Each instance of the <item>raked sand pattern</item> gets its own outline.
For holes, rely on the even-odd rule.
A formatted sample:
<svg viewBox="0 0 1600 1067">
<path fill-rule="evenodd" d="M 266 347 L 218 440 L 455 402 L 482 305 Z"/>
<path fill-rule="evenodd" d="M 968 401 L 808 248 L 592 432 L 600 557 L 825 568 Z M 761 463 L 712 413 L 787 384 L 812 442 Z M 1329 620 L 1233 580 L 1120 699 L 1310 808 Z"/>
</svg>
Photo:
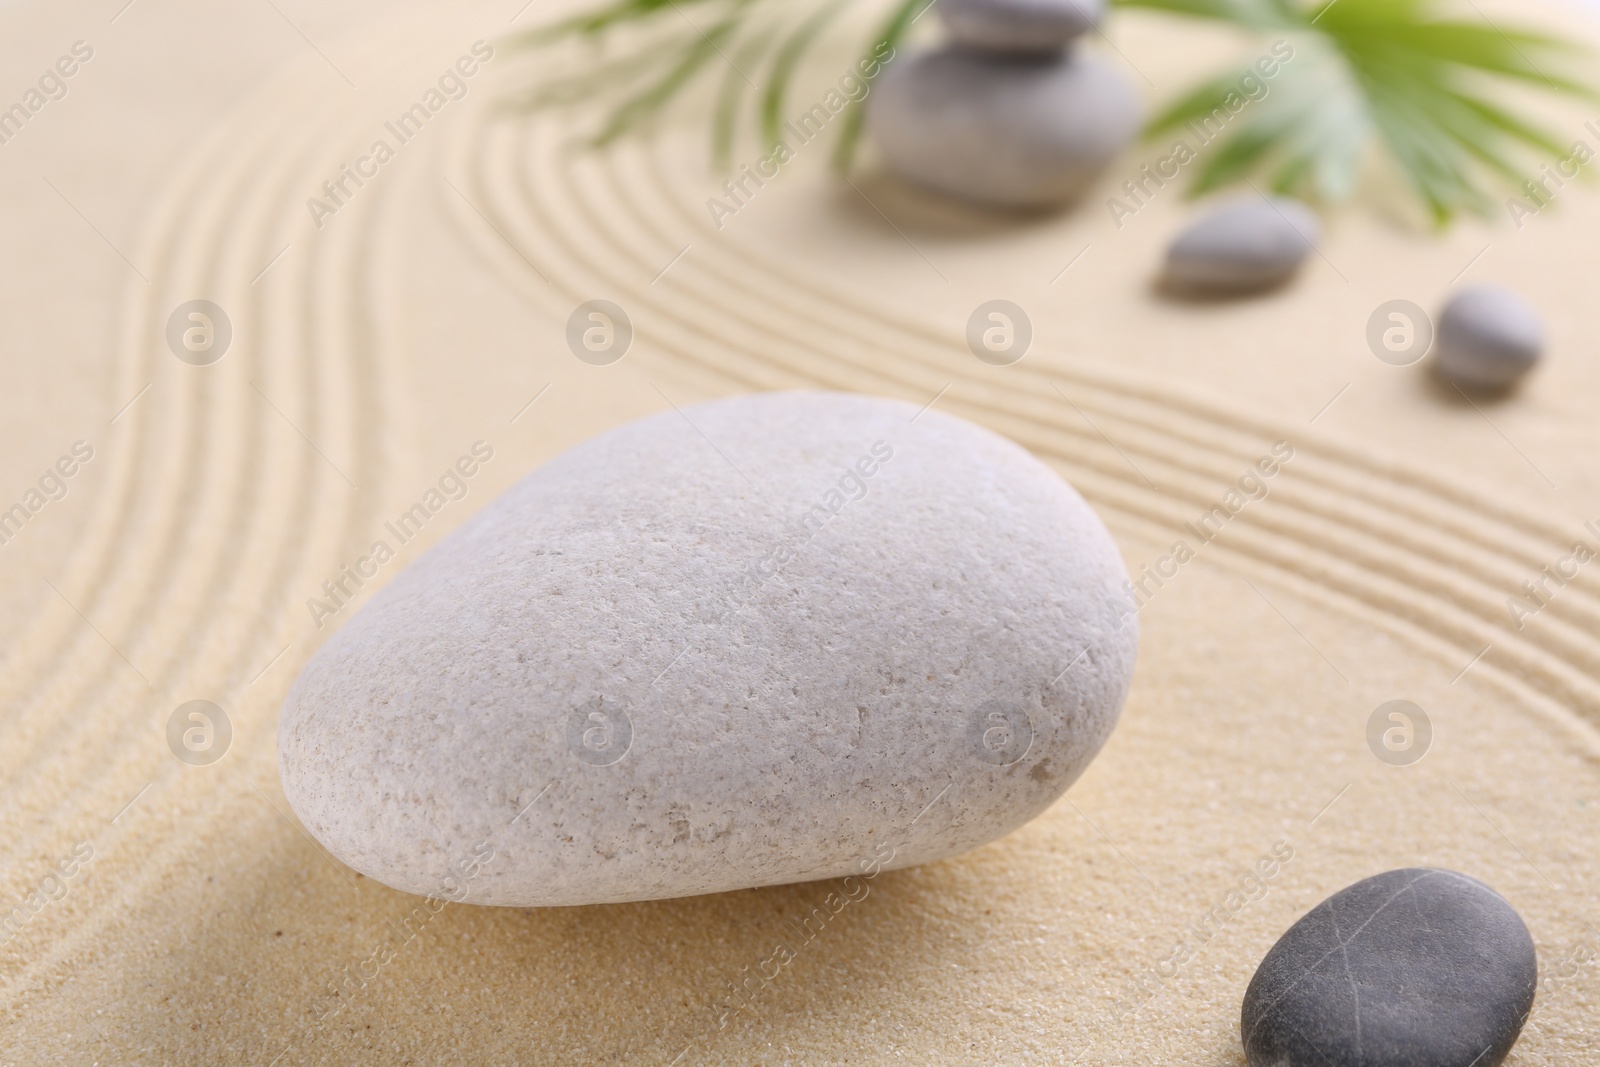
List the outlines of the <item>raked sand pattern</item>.
<svg viewBox="0 0 1600 1067">
<path fill-rule="evenodd" d="M 32 613 L 8 624 L 0 679 L 4 905 L 15 917 L 0 949 L 0 1063 L 862 1063 L 1239 1064 L 1238 1001 L 1258 959 L 1290 922 L 1341 885 L 1391 866 L 1453 866 L 1497 887 L 1526 917 L 1541 955 L 1540 995 L 1514 1065 L 1592 1059 L 1600 950 L 1592 843 L 1600 826 L 1600 598 L 1586 569 L 1517 626 L 1523 582 L 1566 557 L 1600 507 L 1578 462 L 1600 442 L 1586 412 L 1600 380 L 1563 324 L 1574 231 L 1600 220 L 1590 193 L 1573 191 L 1559 222 L 1432 243 L 1352 224 L 1329 242 L 1327 263 L 1264 309 L 1172 308 L 1142 289 L 1123 298 L 1140 315 L 1087 323 L 1094 306 L 1032 304 L 1040 334 L 1028 359 L 1003 369 L 975 360 L 962 337 L 967 308 L 1006 290 L 985 265 L 1002 238 L 965 241 L 927 205 L 877 182 L 833 192 L 818 168 L 789 170 L 719 234 L 704 206 L 716 188 L 694 125 L 599 155 L 573 154 L 565 119 L 508 115 L 492 105 L 528 67 L 503 49 L 319 229 L 304 206 L 480 38 L 493 42 L 513 12 L 479 8 L 383 17 L 318 45 L 339 64 L 304 50 L 232 105 L 160 180 L 116 291 L 91 485 L 67 497 L 75 540 L 51 556 L 25 526 L 0 560 Z M 663 902 L 553 911 L 473 907 L 404 896 L 338 866 L 297 827 L 276 781 L 277 707 L 301 663 L 377 584 L 545 457 L 626 417 L 713 396 L 797 386 L 882 393 L 972 419 L 1018 441 L 1066 476 L 1105 517 L 1141 586 L 1141 661 L 1121 727 L 1080 784 L 1035 823 L 969 855 L 872 879 L 867 893 L 829 911 L 825 882 Z M 1419 388 L 1401 395 L 1417 424 L 1393 436 L 1394 412 L 1369 397 L 1405 373 L 1353 355 L 1366 309 L 1388 296 L 1438 293 L 1486 242 L 1543 272 L 1518 279 L 1556 319 L 1555 367 L 1522 401 L 1552 425 L 1540 438 L 1510 408 L 1476 412 Z M 1086 244 L 1095 250 L 1054 291 L 1138 277 L 1138 258 L 1183 216 L 1175 193 L 1123 241 L 1092 208 L 1008 245 L 1046 280 Z M 1308 324 L 1295 345 L 1339 369 L 1280 405 L 1227 383 L 1287 381 L 1304 366 L 1262 364 L 1238 336 L 1302 298 L 1302 289 L 1361 309 L 1346 340 Z M 561 340 L 572 308 L 598 296 L 624 305 L 638 335 L 624 360 L 607 368 L 579 364 Z M 228 309 L 234 336 L 225 358 L 206 368 L 178 362 L 163 337 L 171 308 L 200 296 Z M 1432 746 L 1419 763 L 1394 767 L 1368 749 L 1368 717 L 1389 699 L 1413 700 L 1431 716 Z M 196 698 L 224 707 L 233 732 L 224 757 L 198 767 L 175 758 L 166 733 L 173 708 Z M 479 440 L 494 450 L 463 500 L 448 500 L 407 545 L 385 531 Z M 386 536 L 398 553 L 319 629 L 306 604 Z M 784 241 L 785 213 L 828 209 L 852 244 L 832 263 Z M 1392 256 L 1437 282 L 1362 302 L 1338 276 Z M 1126 41 L 1135 62 L 1177 46 L 1140 23 Z M 528 819 L 560 781 L 528 783 Z M 1161 362 L 1180 335 L 1188 371 Z M 154 28 L 183 16 L 132 8 Z M 326 104 L 350 71 L 361 90 Z"/>
</svg>

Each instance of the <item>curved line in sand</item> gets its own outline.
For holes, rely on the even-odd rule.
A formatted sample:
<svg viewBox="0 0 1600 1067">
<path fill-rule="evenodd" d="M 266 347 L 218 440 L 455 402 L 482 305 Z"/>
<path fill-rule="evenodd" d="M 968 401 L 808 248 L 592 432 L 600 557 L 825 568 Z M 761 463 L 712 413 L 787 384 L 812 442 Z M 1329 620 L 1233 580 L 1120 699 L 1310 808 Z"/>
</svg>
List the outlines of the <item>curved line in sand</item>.
<svg viewBox="0 0 1600 1067">
<path fill-rule="evenodd" d="M 656 292 L 645 283 L 676 247 L 674 233 L 704 233 L 657 158 L 614 153 L 600 169 L 604 184 L 582 185 L 573 165 L 550 166 L 550 128 L 490 129 L 483 113 L 461 129 L 473 200 L 518 245 L 515 254 L 474 213 L 446 198 L 461 233 L 559 320 L 597 285 L 634 294 L 662 331 L 650 369 L 712 391 L 803 386 L 869 390 L 924 401 L 950 380 L 961 386 L 946 402 L 1040 453 L 1101 507 L 1157 533 L 1210 504 L 1275 435 L 1304 444 L 1275 500 L 1206 550 L 1247 570 L 1265 568 L 1310 599 L 1396 627 L 1445 661 L 1463 661 L 1492 638 L 1511 666 L 1481 665 L 1487 678 L 1555 716 L 1597 751 L 1589 724 L 1564 714 L 1546 691 L 1569 687 L 1591 713 L 1600 703 L 1584 665 L 1600 657 L 1578 626 L 1600 617 L 1600 603 L 1574 589 L 1544 613 L 1541 642 L 1524 641 L 1493 625 L 1495 585 L 1460 576 L 1462 566 L 1515 580 L 1565 547 L 1558 523 L 1499 504 L 1448 478 L 1390 463 L 1336 438 L 1232 411 L 1198 394 L 1096 367 L 1012 368 L 1003 376 L 977 373 L 959 335 L 887 310 L 784 262 L 728 247 L 681 263 Z M 3 666 L 5 691 L 28 697 L 9 720 L 36 720 L 53 706 L 149 700 L 212 677 L 196 663 L 222 662 L 234 687 L 273 652 L 271 615 L 232 624 L 230 603 L 254 612 L 266 597 L 295 587 L 288 576 L 321 577 L 317 559 L 339 559 L 377 521 L 370 490 L 382 469 L 379 431 L 402 390 L 380 405 L 358 379 L 373 370 L 390 292 L 367 283 L 383 209 L 401 193 L 401 175 L 390 174 L 357 219 L 338 219 L 313 263 L 293 252 L 254 293 L 247 280 L 281 245 L 272 224 L 320 161 L 332 122 L 311 131 L 276 97 L 259 112 L 279 120 L 271 135 L 237 115 L 174 181 L 151 228 L 156 287 L 128 290 L 126 355 L 119 357 L 118 399 L 132 395 L 168 358 L 159 333 L 171 304 L 197 294 L 172 279 L 245 287 L 246 300 L 228 361 L 285 375 L 257 382 L 317 441 L 334 432 L 362 494 L 359 499 L 244 385 L 188 375 L 178 416 L 188 444 L 174 456 L 142 401 L 115 431 L 135 433 L 138 447 L 113 449 L 113 477 L 60 586 L 113 637 L 170 616 L 180 605 L 227 622 L 185 649 L 156 647 L 153 695 L 62 604 Z M 93 811 L 110 796 L 91 766 L 142 733 L 167 776 L 190 772 L 170 760 L 151 724 L 129 715 L 93 749 L 58 759 L 93 723 L 61 721 L 3 757 L 7 769 L 52 756 L 51 773 L 81 773 L 79 811 Z M 12 1004 L 115 917 L 108 905 L 33 960 L 9 987 Z M 1115 436 L 1157 486 L 1149 490 L 1054 396 L 1056 382 Z M 121 889 L 135 901 L 196 844 L 174 832 Z M 234 744 L 256 769 L 272 751 L 246 742 L 273 728 L 275 708 L 240 711 Z M 205 514 L 229 532 L 185 552 L 184 502 L 223 502 Z M 233 537 L 274 560 L 250 585 L 227 565 Z M 272 348 L 300 358 L 268 366 L 266 323 L 292 322 L 297 336 Z M 301 151 L 265 181 L 255 167 L 297 141 Z M 230 207 L 246 200 L 250 239 L 233 244 Z M 546 138 L 537 170 L 517 148 L 532 137 Z M 544 268 L 555 288 L 526 273 L 551 250 L 563 259 Z M 314 523 L 327 489 L 343 521 Z M 646 233 L 666 252 L 653 261 L 633 244 Z M 70 817 L 28 832 L 15 855 Z M 203 225 L 187 213 L 203 197 L 213 215 Z M 233 836 L 211 819 L 198 829 L 202 837 Z M 224 235 L 222 242 L 186 245 L 191 234 Z M 739 292 L 733 315 L 715 297 Z M 201 796 L 226 788 L 220 775 Z"/>
<path fill-rule="evenodd" d="M 1509 504 L 1498 504 L 1447 477 L 1373 457 L 1335 438 L 1228 411 L 1207 399 L 1072 367 L 1033 372 L 1010 368 L 1016 380 L 1069 382 L 1085 407 L 1116 422 L 1123 445 L 1146 461 L 1139 469 L 1163 476 L 1161 489 L 1147 494 L 1125 464 L 1094 461 L 1059 437 L 1098 448 L 1097 434 L 1074 428 L 1075 419 L 1025 412 L 1053 405 L 1048 389 L 1033 392 L 974 374 L 961 339 L 880 313 L 874 330 L 834 320 L 869 316 L 854 298 L 773 259 L 723 243 L 677 268 L 660 297 L 628 276 L 648 277 L 652 261 L 636 237 L 646 234 L 654 251 L 673 252 L 668 230 L 693 234 L 686 196 L 662 196 L 677 212 L 676 227 L 660 222 L 641 205 L 670 182 L 659 172 L 627 176 L 630 148 L 610 152 L 587 182 L 576 180 L 576 166 L 553 160 L 548 126 L 515 132 L 515 145 L 543 135 L 533 150 L 509 151 L 504 127 L 479 136 L 471 183 L 487 199 L 480 207 L 549 278 L 596 278 L 610 291 L 627 291 L 649 314 L 650 340 L 668 354 L 739 388 L 774 388 L 808 385 L 927 397 L 952 380 L 966 387 L 949 400 L 1069 470 L 1086 497 L 1155 526 L 1192 517 L 1214 502 L 1219 490 L 1202 479 L 1208 474 L 1226 485 L 1254 458 L 1236 440 L 1281 437 L 1300 444 L 1293 479 L 1274 491 L 1278 507 L 1260 512 L 1233 554 L 1331 594 L 1361 614 L 1402 622 L 1445 662 L 1466 660 L 1490 643 L 1496 653 L 1479 666 L 1582 736 L 1592 752 L 1600 753 L 1600 687 L 1589 672 L 1600 662 L 1600 647 L 1581 627 L 1600 618 L 1600 601 L 1573 589 L 1546 611 L 1537 642 L 1521 637 L 1505 625 L 1504 597 L 1522 576 L 1565 550 L 1558 524 Z M 837 353 L 865 347 L 864 360 L 843 361 Z M 1580 721 L 1559 706 L 1566 700 L 1584 710 Z M 1141 435 L 1130 446 L 1119 431 L 1129 426 Z M 793 293 L 812 296 L 812 306 L 799 307 Z M 582 300 L 584 291 L 568 285 L 568 296 Z M 541 249 L 563 257 L 558 267 Z M 918 336 L 938 345 L 914 347 Z M 1194 510 L 1175 514 L 1174 501 Z M 820 309 L 844 312 L 819 318 Z"/>
<path fill-rule="evenodd" d="M 271 602 L 286 589 L 310 588 L 310 577 L 377 524 L 372 503 L 363 511 L 343 481 L 254 392 L 258 385 L 326 450 L 355 457 L 349 468 L 372 500 L 384 414 L 377 391 L 359 384 L 375 380 L 374 310 L 363 307 L 371 234 L 388 191 L 372 194 L 372 208 L 328 235 L 316 251 L 333 262 L 331 283 L 321 278 L 320 259 L 277 264 L 279 292 L 249 285 L 260 265 L 282 247 L 281 219 L 315 165 L 324 162 L 327 123 L 307 136 L 302 118 L 273 104 L 281 127 L 250 126 L 249 151 L 240 150 L 237 124 L 231 125 L 170 182 L 150 230 L 155 287 L 136 289 L 121 363 L 136 381 L 171 359 L 180 409 L 163 413 L 162 429 L 136 407 L 136 446 L 113 450 L 120 462 L 84 543 L 76 549 L 65 586 L 92 590 L 77 605 L 91 616 L 100 602 L 122 605 L 116 622 L 100 621 L 106 631 L 172 632 L 171 617 L 181 611 L 194 617 L 191 640 L 163 645 L 148 688 L 64 606 L 67 625 L 34 638 L 5 684 L 18 698 L 12 722 L 49 715 L 46 703 L 72 707 L 141 706 L 142 714 L 121 714 L 93 746 L 78 744 L 86 731 L 105 725 L 91 716 L 59 716 L 3 756 L 15 797 L 44 771 L 73 780 L 83 810 L 112 812 L 126 799 L 98 768 L 141 748 L 153 757 L 155 781 L 190 772 L 165 751 L 166 706 L 199 695 L 222 699 L 234 722 L 234 747 L 249 753 L 252 739 L 275 728 L 276 705 L 250 707 L 243 692 L 276 648 L 269 635 L 283 632 L 284 607 Z M 236 315 L 233 346 L 221 362 L 207 369 L 182 366 L 164 349 L 164 308 L 203 293 Z M 329 489 L 344 518 L 318 539 L 311 518 L 319 496 Z M 23 851 L 73 815 L 31 825 L 13 847 Z M 357 308 L 356 316 L 312 314 L 321 301 Z M 292 322 L 296 336 L 271 344 L 270 324 Z M 232 565 L 238 552 L 268 563 L 257 568 Z M 282 145 L 300 133 L 300 153 L 286 157 Z M 221 779 L 203 785 L 203 795 L 223 786 Z M 342 427 L 345 443 L 324 438 Z M 219 239 L 195 243 L 190 235 L 216 235 Z"/>
<path fill-rule="evenodd" d="M 378 522 L 384 433 L 407 394 L 378 354 L 398 297 L 383 285 L 384 260 L 373 257 L 385 207 L 404 180 L 392 174 L 360 212 L 317 238 L 310 262 L 294 256 L 274 266 L 277 289 L 254 290 L 249 281 L 286 239 L 273 228 L 326 163 L 329 130 L 368 130 L 373 116 L 358 113 L 308 129 L 302 115 L 316 112 L 315 81 L 301 94 L 305 108 L 286 108 L 274 91 L 307 81 L 290 72 L 257 95 L 260 125 L 242 108 L 172 181 L 149 232 L 161 270 L 151 276 L 174 295 L 136 289 L 123 346 L 142 367 L 123 376 L 136 381 L 170 356 L 161 333 L 168 307 L 198 294 L 173 281 L 183 254 L 206 264 L 186 271 L 200 294 L 251 310 L 236 321 L 233 347 L 211 371 L 239 362 L 312 440 L 347 460 L 359 497 L 256 396 L 247 378 L 231 383 L 194 376 L 181 417 L 191 442 L 155 491 L 139 491 L 151 447 L 173 435 L 152 431 L 140 439 L 145 451 L 124 450 L 121 471 L 73 561 L 97 600 L 129 596 L 130 626 L 151 625 L 167 604 L 185 602 L 195 616 L 224 620 L 152 673 L 153 686 L 133 682 L 147 705 L 187 684 L 232 688 L 233 750 L 252 768 L 273 763 L 277 745 L 260 743 L 261 734 L 276 735 L 278 687 L 265 689 L 250 708 L 242 691 L 277 647 L 259 636 L 284 629 L 273 596 L 310 587 L 354 546 L 365 547 Z M 93 723 L 60 724 L 25 749 L 8 749 L 30 779 L 48 758 L 52 775 L 74 777 L 78 803 L 10 843 L 18 855 L 87 811 L 112 813 L 127 797 L 108 792 L 118 784 L 93 766 L 142 741 L 156 763 L 155 782 L 194 772 L 166 752 L 164 729 L 168 700 L 153 719 L 128 717 L 95 747 L 69 748 Z M 161 814 L 169 832 L 120 886 L 122 898 L 136 900 L 193 852 L 197 837 L 233 837 L 238 827 L 183 821 L 187 811 Z M 128 669 L 92 635 L 73 634 L 82 621 L 66 608 L 62 639 L 23 660 L 44 676 L 36 692 L 53 676 L 105 675 Z M 29 959 L 9 983 L 7 1002 L 20 1003 L 45 983 L 55 964 L 90 945 L 119 909 L 101 908 Z M 206 534 L 217 549 L 202 566 L 174 546 L 171 523 L 186 520 L 172 501 L 186 497 L 228 499 L 227 535 Z M 142 534 L 143 557 L 165 568 L 159 576 L 140 572 L 123 550 L 136 509 L 170 520 L 164 534 Z M 233 445 L 230 466 L 208 461 L 200 419 L 207 414 L 214 438 Z M 266 568 L 229 568 L 230 553 L 245 544 L 272 557 Z M 236 776 L 218 775 L 190 797 L 239 792 Z M 326 488 L 343 521 L 313 523 Z M 161 598 L 155 605 L 112 587 L 112 578 Z M 197 225 L 191 211 L 202 197 L 218 216 Z M 294 335 L 272 347 L 268 327 L 291 323 Z M 72 703 L 95 701 L 100 690 L 84 681 Z M 271 490 L 259 482 L 285 470 L 294 474 Z M 241 214 L 254 236 L 234 242 Z M 223 664 L 225 682 L 195 665 Z M 185 248 L 190 233 L 221 238 Z M 347 431 L 336 446 L 322 436 L 341 427 Z M 245 299 L 217 297 L 228 284 Z M 289 357 L 269 366 L 268 349 Z M 238 583 L 249 573 L 261 574 L 246 587 Z M 383 41 L 371 46 L 391 58 Z"/>
</svg>

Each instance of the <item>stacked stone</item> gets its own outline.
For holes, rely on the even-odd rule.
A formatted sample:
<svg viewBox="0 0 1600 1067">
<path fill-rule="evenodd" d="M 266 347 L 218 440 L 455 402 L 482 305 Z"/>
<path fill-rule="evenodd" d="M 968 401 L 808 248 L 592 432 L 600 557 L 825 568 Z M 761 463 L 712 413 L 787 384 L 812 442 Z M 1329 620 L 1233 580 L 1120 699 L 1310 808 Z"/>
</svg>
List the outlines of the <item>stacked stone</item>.
<svg viewBox="0 0 1600 1067">
<path fill-rule="evenodd" d="M 1075 47 L 1077 39 L 1094 28 L 1103 10 L 1103 0 L 940 0 L 938 8 L 951 39 L 947 45 L 888 67 L 869 102 L 868 127 L 893 170 L 910 182 L 967 200 L 1012 208 L 1047 208 L 1076 198 L 1138 132 L 1142 112 L 1136 93 L 1117 69 Z"/>
</svg>

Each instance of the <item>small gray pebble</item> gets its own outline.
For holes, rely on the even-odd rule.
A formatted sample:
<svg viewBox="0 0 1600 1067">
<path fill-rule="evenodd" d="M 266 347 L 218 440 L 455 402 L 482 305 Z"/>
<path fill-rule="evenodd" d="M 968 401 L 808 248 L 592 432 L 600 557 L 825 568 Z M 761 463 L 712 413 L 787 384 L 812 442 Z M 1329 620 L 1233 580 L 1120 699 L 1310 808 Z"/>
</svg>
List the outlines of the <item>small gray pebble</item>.
<svg viewBox="0 0 1600 1067">
<path fill-rule="evenodd" d="M 868 125 L 893 170 L 909 181 L 956 197 L 998 206 L 1036 208 L 1060 205 L 1080 194 L 1135 135 L 1141 123 L 1141 105 L 1122 73 L 1094 56 L 1003 56 L 954 47 L 920 54 L 888 67 L 868 102 Z"/>
<path fill-rule="evenodd" d="M 939 13 L 951 36 L 957 43 L 973 48 L 1001 52 L 1049 52 L 1062 50 L 1073 40 L 1094 28 L 1104 11 L 1104 0 L 940 0 Z"/>
<path fill-rule="evenodd" d="M 1321 240 L 1321 226 L 1315 214 L 1303 204 L 1292 199 L 1252 196 L 1227 202 L 1187 228 L 1169 247 L 1166 268 L 1168 281 L 1181 288 L 1216 293 L 1244 292 L 1269 287 L 1287 280 Z"/>
<path fill-rule="evenodd" d="M 1544 330 L 1538 312 L 1518 294 L 1501 286 L 1481 285 L 1466 288 L 1449 301 L 1441 313 L 1438 324 L 1436 370 L 1446 380 L 1469 390 L 1504 390 L 1522 378 L 1539 360 L 1544 344 Z"/>
<path fill-rule="evenodd" d="M 1386 872 L 1354 884 L 1330 897 L 1293 925 L 1264 957 L 1244 996 L 1241 1030 L 1250 1067 L 1497 1067 L 1510 1052 L 1533 1005 L 1537 975 L 1535 945 L 1512 905 L 1482 882 L 1447 870 L 1414 868 Z"/>
</svg>

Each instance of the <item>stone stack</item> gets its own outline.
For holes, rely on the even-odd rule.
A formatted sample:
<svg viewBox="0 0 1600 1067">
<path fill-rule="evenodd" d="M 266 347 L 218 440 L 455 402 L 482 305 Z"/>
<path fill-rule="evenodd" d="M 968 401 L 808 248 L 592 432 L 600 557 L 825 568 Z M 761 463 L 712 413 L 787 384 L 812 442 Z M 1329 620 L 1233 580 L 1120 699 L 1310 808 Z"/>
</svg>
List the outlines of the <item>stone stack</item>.
<svg viewBox="0 0 1600 1067">
<path fill-rule="evenodd" d="M 1135 135 L 1141 125 L 1141 105 L 1126 78 L 1109 64 L 1081 52 L 1076 39 L 1093 29 L 1103 11 L 1103 0 L 940 0 L 939 11 L 951 37 L 949 44 L 888 67 L 869 103 L 868 128 L 894 171 L 915 184 L 970 201 L 1012 208 L 1049 208 L 1078 196 Z"/>
</svg>

